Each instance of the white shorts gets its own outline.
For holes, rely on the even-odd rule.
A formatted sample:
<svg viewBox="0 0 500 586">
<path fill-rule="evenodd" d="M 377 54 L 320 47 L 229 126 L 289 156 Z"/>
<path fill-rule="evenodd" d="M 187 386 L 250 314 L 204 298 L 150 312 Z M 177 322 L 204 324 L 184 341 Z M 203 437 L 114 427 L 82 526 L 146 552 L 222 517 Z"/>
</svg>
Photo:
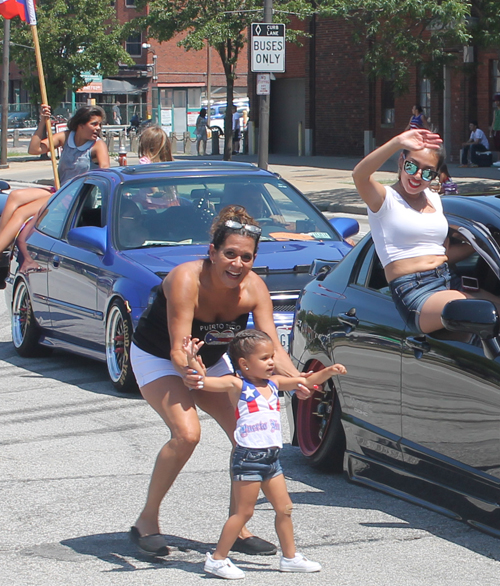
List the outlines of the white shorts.
<svg viewBox="0 0 500 586">
<path fill-rule="evenodd" d="M 143 387 L 147 384 L 165 376 L 175 376 L 182 378 L 178 371 L 175 368 L 170 360 L 157 357 L 142 350 L 133 343 L 131 345 L 130 357 L 133 371 L 139 387 Z M 226 352 L 213 366 L 207 368 L 207 376 L 216 377 L 234 373 L 229 357 Z"/>
</svg>

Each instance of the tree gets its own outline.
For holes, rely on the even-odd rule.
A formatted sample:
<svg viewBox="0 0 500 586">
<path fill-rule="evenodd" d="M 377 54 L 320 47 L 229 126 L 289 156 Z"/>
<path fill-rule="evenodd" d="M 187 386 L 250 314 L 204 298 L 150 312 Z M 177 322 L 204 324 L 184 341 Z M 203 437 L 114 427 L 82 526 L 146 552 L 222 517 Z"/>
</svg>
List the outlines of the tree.
<svg viewBox="0 0 500 586">
<path fill-rule="evenodd" d="M 247 31 L 250 23 L 262 21 L 263 15 L 263 0 L 151 0 L 139 0 L 138 4 L 143 6 L 148 5 L 149 12 L 148 16 L 141 18 L 130 24 L 131 28 L 147 28 L 149 37 L 154 38 L 161 42 L 169 40 L 179 33 L 186 31 L 187 35 L 178 43 L 187 50 L 202 50 L 208 42 L 218 53 L 224 69 L 227 87 L 227 107 L 224 126 L 225 141 L 224 160 L 230 160 L 232 152 L 232 113 L 231 106 L 234 94 L 234 84 L 237 74 L 236 69 L 239 55 L 247 40 Z M 285 1 L 274 0 L 274 7 L 280 11 L 274 20 L 282 22 L 288 20 L 287 14 L 291 13 L 304 17 L 312 13 L 311 4 L 306 0 Z M 287 31 L 289 39 L 295 38 L 298 31 Z"/>
<path fill-rule="evenodd" d="M 37 3 L 38 32 L 46 82 L 49 103 L 54 107 L 58 106 L 64 99 L 67 89 L 77 89 L 86 85 L 82 74 L 88 72 L 105 76 L 118 73 L 118 62 L 134 63 L 123 47 L 121 38 L 122 30 L 115 17 L 115 10 L 111 3 L 100 0 L 72 0 L 68 2 L 61 0 L 44 0 Z M 40 91 L 35 69 L 35 53 L 27 48 L 12 45 L 12 58 L 20 68 L 25 86 L 33 89 L 33 97 L 39 104 L 40 98 Z M 31 27 L 16 20 L 11 30 L 12 41 L 25 46 L 33 46 Z"/>
<path fill-rule="evenodd" d="M 500 45 L 500 23 L 497 0 L 321 0 L 316 7 L 320 15 L 342 18 L 354 25 L 356 42 L 366 42 L 365 65 L 368 76 L 393 79 L 395 89 L 401 92 L 407 89 L 410 66 L 420 66 L 426 76 L 438 84 L 442 79 L 442 66 L 456 61 L 464 45 L 474 45 L 489 46 Z"/>
</svg>

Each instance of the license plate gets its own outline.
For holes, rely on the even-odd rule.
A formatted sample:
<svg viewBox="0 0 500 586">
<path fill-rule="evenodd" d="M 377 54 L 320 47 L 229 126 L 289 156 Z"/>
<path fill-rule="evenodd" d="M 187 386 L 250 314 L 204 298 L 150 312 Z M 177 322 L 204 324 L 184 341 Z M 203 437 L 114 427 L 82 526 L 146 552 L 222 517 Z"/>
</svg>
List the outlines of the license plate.
<svg viewBox="0 0 500 586">
<path fill-rule="evenodd" d="M 289 347 L 289 343 L 290 335 L 292 328 L 292 326 L 280 326 L 276 328 L 279 340 L 281 344 L 285 349 L 288 353 Z"/>
</svg>

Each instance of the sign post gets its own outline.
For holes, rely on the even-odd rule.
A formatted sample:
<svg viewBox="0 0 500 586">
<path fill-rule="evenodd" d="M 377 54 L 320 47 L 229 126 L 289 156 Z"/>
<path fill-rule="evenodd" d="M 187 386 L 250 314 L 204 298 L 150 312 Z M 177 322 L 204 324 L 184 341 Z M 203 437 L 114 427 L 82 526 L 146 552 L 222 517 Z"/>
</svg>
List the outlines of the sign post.
<svg viewBox="0 0 500 586">
<path fill-rule="evenodd" d="M 285 25 L 270 22 L 272 18 L 272 0 L 264 0 L 264 23 L 251 23 L 251 70 L 262 74 L 281 73 L 285 71 Z M 263 169 L 268 169 L 269 134 L 270 79 L 266 81 L 263 76 L 257 75 L 257 94 L 260 98 L 259 135 L 258 146 L 258 166 Z"/>
</svg>

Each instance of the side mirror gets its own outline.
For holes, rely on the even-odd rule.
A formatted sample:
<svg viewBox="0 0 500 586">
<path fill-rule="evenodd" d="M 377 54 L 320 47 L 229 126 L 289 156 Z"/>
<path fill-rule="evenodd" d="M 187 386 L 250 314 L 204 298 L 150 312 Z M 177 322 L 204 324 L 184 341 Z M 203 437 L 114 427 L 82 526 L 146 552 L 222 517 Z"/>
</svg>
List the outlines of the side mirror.
<svg viewBox="0 0 500 586">
<path fill-rule="evenodd" d="M 312 261 L 309 270 L 309 275 L 316 278 L 321 281 L 325 279 L 325 278 L 338 263 L 338 261 L 324 260 L 320 259 L 316 259 Z"/>
<path fill-rule="evenodd" d="M 493 359 L 500 356 L 500 345 L 497 338 L 499 331 L 499 316 L 495 306 L 492 302 L 486 300 L 467 299 L 463 300 L 455 300 L 447 303 L 442 312 L 442 323 L 447 330 L 465 332 L 477 335 L 481 340 L 485 354 L 488 358 Z"/>
<path fill-rule="evenodd" d="M 107 227 L 84 226 L 86 227 L 77 227 L 70 230 L 67 235 L 68 243 L 73 246 L 84 249 L 97 254 L 104 256 L 107 249 Z"/>
<path fill-rule="evenodd" d="M 344 218 L 339 217 L 335 218 L 331 218 L 329 221 L 330 223 L 343 238 L 344 239 L 357 234 L 359 231 L 359 225 L 358 221 L 351 218 Z"/>
</svg>

